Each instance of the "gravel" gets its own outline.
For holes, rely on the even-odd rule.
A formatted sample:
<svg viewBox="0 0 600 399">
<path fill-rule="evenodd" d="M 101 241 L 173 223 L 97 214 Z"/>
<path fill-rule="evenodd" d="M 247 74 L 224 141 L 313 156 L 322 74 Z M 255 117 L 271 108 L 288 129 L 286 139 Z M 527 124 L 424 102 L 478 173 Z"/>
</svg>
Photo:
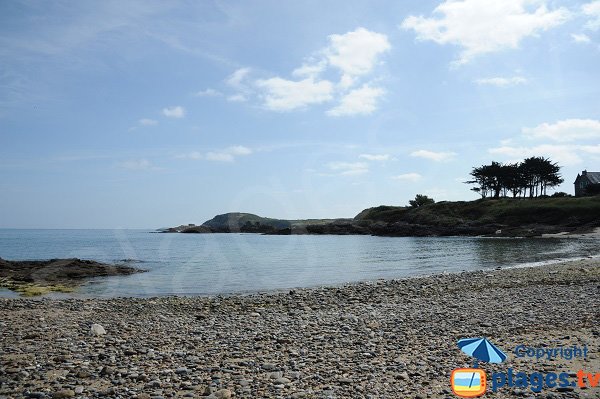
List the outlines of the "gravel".
<svg viewBox="0 0 600 399">
<path fill-rule="evenodd" d="M 508 362 L 500 365 L 479 364 L 489 372 L 512 369 L 528 372 L 575 372 L 581 368 L 590 372 L 600 372 L 600 261 L 588 260 L 531 268 L 470 272 L 407 279 L 366 282 L 336 287 L 326 287 L 239 296 L 90 299 L 0 299 L 0 398 L 186 398 L 453 398 L 448 376 L 454 368 L 471 366 L 473 361 L 455 346 L 459 338 L 485 336 L 509 354 Z M 538 360 L 516 358 L 512 352 L 519 343 L 531 346 L 587 345 L 591 352 L 586 360 Z M 544 389 L 539 395 L 527 389 L 520 391 L 505 387 L 494 394 L 494 398 L 510 398 L 519 395 L 526 398 L 600 398 L 600 388 L 566 390 Z"/>
</svg>

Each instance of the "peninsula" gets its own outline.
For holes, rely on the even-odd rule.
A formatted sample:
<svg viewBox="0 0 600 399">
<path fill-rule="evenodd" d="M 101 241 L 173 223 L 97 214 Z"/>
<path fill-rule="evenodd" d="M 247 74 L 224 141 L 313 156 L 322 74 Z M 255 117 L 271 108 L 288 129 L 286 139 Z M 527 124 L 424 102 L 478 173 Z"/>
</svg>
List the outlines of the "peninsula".
<svg viewBox="0 0 600 399">
<path fill-rule="evenodd" d="M 589 232 L 600 226 L 600 197 L 555 197 L 528 199 L 512 199 L 506 198 L 451 202 L 445 201 L 417 206 L 379 206 L 363 210 L 353 218 L 341 219 L 322 219 L 288 220 L 267 218 L 248 213 L 229 213 L 218 215 L 200 225 L 191 224 L 159 230 L 166 233 L 255 233 L 284 235 L 295 234 L 350 234 L 386 236 L 540 236 L 544 234 L 569 233 L 584 233 Z"/>
</svg>

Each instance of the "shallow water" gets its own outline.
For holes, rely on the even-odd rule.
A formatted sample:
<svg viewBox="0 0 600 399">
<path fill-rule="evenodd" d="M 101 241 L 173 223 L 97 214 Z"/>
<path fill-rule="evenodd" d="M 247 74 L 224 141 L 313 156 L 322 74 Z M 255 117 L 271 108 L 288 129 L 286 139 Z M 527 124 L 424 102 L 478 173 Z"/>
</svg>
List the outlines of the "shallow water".
<svg viewBox="0 0 600 399">
<path fill-rule="evenodd" d="M 126 277 L 99 278 L 80 288 L 76 296 L 106 297 L 117 296 L 205 295 L 251 292 L 336 284 L 384 278 L 397 278 L 436 273 L 493 268 L 596 255 L 600 252 L 597 239 L 588 238 L 580 239 L 513 239 L 458 237 L 418 237 L 326 236 L 267 236 L 251 234 L 154 234 L 146 230 L 30 230 L 0 229 L 0 257 L 12 260 L 62 258 L 75 257 L 113 263 L 125 259 L 136 260 L 130 264 L 150 271 Z M 13 296 L 9 291 L 0 291 L 0 296 Z"/>
</svg>

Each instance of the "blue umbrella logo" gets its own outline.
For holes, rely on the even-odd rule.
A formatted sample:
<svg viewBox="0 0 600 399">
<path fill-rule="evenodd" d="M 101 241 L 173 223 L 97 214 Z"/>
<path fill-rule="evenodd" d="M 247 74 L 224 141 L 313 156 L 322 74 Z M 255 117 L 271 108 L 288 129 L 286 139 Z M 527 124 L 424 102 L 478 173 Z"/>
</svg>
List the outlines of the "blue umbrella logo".
<svg viewBox="0 0 600 399">
<path fill-rule="evenodd" d="M 459 348 L 466 354 L 476 359 L 474 366 L 476 369 L 478 361 L 482 361 L 492 363 L 502 363 L 507 359 L 507 355 L 501 350 L 485 338 L 465 338 L 459 340 L 458 343 Z"/>
</svg>

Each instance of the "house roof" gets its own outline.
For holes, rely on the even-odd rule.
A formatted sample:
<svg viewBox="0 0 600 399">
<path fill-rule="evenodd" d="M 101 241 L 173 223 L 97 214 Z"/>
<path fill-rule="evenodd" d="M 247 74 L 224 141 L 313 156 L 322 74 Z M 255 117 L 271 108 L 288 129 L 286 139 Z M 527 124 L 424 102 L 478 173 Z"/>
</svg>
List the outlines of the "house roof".
<svg viewBox="0 0 600 399">
<path fill-rule="evenodd" d="M 600 182 L 600 172 L 587 172 L 586 177 L 587 175 L 588 180 L 593 184 L 599 184 Z"/>
</svg>

